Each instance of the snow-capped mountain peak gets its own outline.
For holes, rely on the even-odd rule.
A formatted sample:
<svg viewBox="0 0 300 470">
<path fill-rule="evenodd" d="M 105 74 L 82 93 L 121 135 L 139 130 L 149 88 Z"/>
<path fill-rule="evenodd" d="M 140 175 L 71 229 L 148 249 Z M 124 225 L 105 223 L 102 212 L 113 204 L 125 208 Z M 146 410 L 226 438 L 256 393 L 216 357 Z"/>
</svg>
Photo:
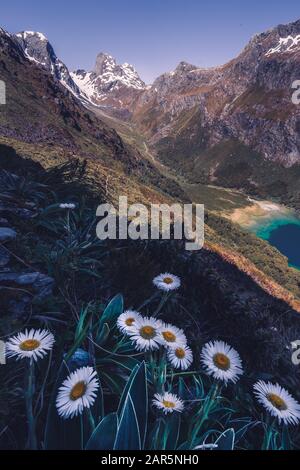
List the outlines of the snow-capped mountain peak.
<svg viewBox="0 0 300 470">
<path fill-rule="evenodd" d="M 110 54 L 101 52 L 102 53 L 99 53 L 96 59 L 96 63 L 95 65 L 94 72 L 98 75 L 102 75 L 105 73 L 113 72 L 116 66 L 116 61 Z"/>
<path fill-rule="evenodd" d="M 24 32 L 17 33 L 16 36 L 24 40 L 25 40 L 30 37 L 35 36 L 41 41 L 48 41 L 48 40 L 44 34 L 40 32 L 28 31 L 22 31 Z"/>
<path fill-rule="evenodd" d="M 81 92 L 72 79 L 68 69 L 64 63 L 59 59 L 58 59 L 52 46 L 45 35 L 40 32 L 28 31 L 24 31 L 15 35 L 15 38 L 23 50 L 25 56 L 32 62 L 33 62 L 47 70 L 64 86 L 76 96 L 80 98 L 86 98 L 81 96 Z"/>
<path fill-rule="evenodd" d="M 146 89 L 146 85 L 141 79 L 133 66 L 127 62 L 123 64 L 118 64 L 115 59 L 110 54 L 101 52 L 97 55 L 95 66 L 93 71 L 87 72 L 83 70 L 78 70 L 71 73 L 71 77 L 79 88 L 88 98 L 94 104 L 111 108 L 115 107 L 128 110 L 136 95 Z"/>
<path fill-rule="evenodd" d="M 27 31 L 22 31 L 24 32 L 16 33 L 15 37 L 21 46 L 23 50 L 26 57 L 31 61 L 39 64 L 44 67 L 49 68 L 51 64 L 56 58 L 54 51 L 45 35 L 39 32 Z"/>
<path fill-rule="evenodd" d="M 101 52 L 96 59 L 94 70 L 88 72 L 84 70 L 78 70 L 71 74 L 65 64 L 57 57 L 53 48 L 45 35 L 41 32 L 27 31 L 23 31 L 14 36 L 15 41 L 19 44 L 28 60 L 47 70 L 67 89 L 85 104 L 90 103 L 99 106 L 103 106 L 107 108 L 123 110 L 127 113 L 136 95 L 146 89 L 145 84 L 140 78 L 133 66 L 127 63 L 120 65 L 116 61 L 110 54 Z"/>
<path fill-rule="evenodd" d="M 80 88 L 81 84 L 85 87 L 88 79 L 94 82 L 101 91 L 112 91 L 121 87 L 126 87 L 138 90 L 142 90 L 145 89 L 145 83 L 140 78 L 134 67 L 126 62 L 123 64 L 117 64 L 116 60 L 109 54 L 101 52 L 97 57 L 95 66 L 93 72 L 84 72 L 82 69 L 71 74 Z"/>
</svg>

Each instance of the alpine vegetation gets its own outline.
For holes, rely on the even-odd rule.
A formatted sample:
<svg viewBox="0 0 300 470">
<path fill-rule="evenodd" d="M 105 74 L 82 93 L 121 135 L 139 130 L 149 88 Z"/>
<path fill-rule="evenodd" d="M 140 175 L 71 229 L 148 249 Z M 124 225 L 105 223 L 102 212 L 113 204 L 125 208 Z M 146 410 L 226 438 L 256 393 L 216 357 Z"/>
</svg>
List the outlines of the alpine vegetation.
<svg viewBox="0 0 300 470">
<path fill-rule="evenodd" d="M 71 163 L 45 171 L 30 165 L 30 171 L 36 172 L 36 179 L 32 180 L 31 173 L 13 176 L 7 170 L 1 177 L 7 182 L 0 197 L 13 211 L 18 203 L 18 217 L 6 215 L 15 230 L 0 232 L 11 235 L 0 252 L 1 263 L 8 259 L 9 271 L 1 270 L 0 285 L 8 279 L 1 292 L 3 315 L 0 320 L 5 361 L 0 367 L 0 447 L 9 449 L 162 450 L 270 449 L 275 450 L 300 448 L 298 428 L 300 417 L 299 392 L 290 350 L 291 339 L 300 334 L 286 313 L 286 304 L 268 295 L 234 266 L 206 248 L 193 252 L 186 251 L 184 240 L 100 240 L 96 234 L 95 208 L 99 201 L 86 185 L 81 186 L 82 165 Z"/>
</svg>

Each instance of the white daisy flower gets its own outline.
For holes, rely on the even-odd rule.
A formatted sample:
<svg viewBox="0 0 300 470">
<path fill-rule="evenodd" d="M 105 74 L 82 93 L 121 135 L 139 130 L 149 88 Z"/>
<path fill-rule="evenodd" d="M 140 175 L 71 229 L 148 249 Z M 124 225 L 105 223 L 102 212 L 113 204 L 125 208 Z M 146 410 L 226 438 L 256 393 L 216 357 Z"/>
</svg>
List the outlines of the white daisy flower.
<svg viewBox="0 0 300 470">
<path fill-rule="evenodd" d="M 186 345 L 179 345 L 176 347 L 170 347 L 168 350 L 167 356 L 170 362 L 174 368 L 184 370 L 188 369 L 193 361 L 193 354 L 191 349 Z"/>
<path fill-rule="evenodd" d="M 167 292 L 170 291 L 175 290 L 179 288 L 181 284 L 180 278 L 172 274 L 168 273 L 164 273 L 157 276 L 153 279 L 153 284 L 159 289 Z"/>
<path fill-rule="evenodd" d="M 243 374 L 242 363 L 239 354 L 229 345 L 222 341 L 212 341 L 204 345 L 201 354 L 201 361 L 205 368 L 207 373 L 217 379 L 226 383 L 230 381 L 234 383 L 239 379 L 239 376 Z"/>
<path fill-rule="evenodd" d="M 25 358 L 29 358 L 31 360 L 36 361 L 40 358 L 44 357 L 52 348 L 55 341 L 53 334 L 46 330 L 36 330 L 32 329 L 29 331 L 26 329 L 24 333 L 20 333 L 15 336 L 10 338 L 6 344 L 6 353 L 7 357 L 12 357 L 16 356 L 17 360 Z"/>
<path fill-rule="evenodd" d="M 170 346 L 175 347 L 181 345 L 186 345 L 187 341 L 186 337 L 182 329 L 177 328 L 177 327 L 170 324 L 162 323 L 162 325 L 160 329 L 160 333 L 162 340 L 163 344 L 166 346 Z"/>
<path fill-rule="evenodd" d="M 134 341 L 136 349 L 140 350 L 151 350 L 158 349 L 162 342 L 160 334 L 161 321 L 151 317 L 142 317 L 135 320 L 133 327 L 127 332 L 130 336 L 132 341 Z"/>
<path fill-rule="evenodd" d="M 74 210 L 76 207 L 76 205 L 72 203 L 62 203 L 58 206 L 62 209 L 67 209 Z"/>
<path fill-rule="evenodd" d="M 155 394 L 152 402 L 154 406 L 161 410 L 166 414 L 171 413 L 175 412 L 173 411 L 182 412 L 184 408 L 184 406 L 183 401 L 174 394 L 166 392 L 162 394 Z"/>
<path fill-rule="evenodd" d="M 126 334 L 127 333 L 131 330 L 134 325 L 135 321 L 142 318 L 139 312 L 130 310 L 126 310 L 128 311 L 125 311 L 118 317 L 117 324 L 118 327 L 121 332 Z"/>
<path fill-rule="evenodd" d="M 300 420 L 300 405 L 289 393 L 289 392 L 278 384 L 274 384 L 260 380 L 254 386 L 254 392 L 257 399 L 271 415 L 277 418 L 279 422 L 283 421 L 283 423 L 288 424 L 297 425 Z"/>
<path fill-rule="evenodd" d="M 96 400 L 96 392 L 99 387 L 99 381 L 97 377 L 97 372 L 91 367 L 83 367 L 76 370 L 70 374 L 59 389 L 56 401 L 56 406 L 59 414 L 63 419 L 72 418 L 82 413 L 85 408 L 90 408 Z"/>
</svg>

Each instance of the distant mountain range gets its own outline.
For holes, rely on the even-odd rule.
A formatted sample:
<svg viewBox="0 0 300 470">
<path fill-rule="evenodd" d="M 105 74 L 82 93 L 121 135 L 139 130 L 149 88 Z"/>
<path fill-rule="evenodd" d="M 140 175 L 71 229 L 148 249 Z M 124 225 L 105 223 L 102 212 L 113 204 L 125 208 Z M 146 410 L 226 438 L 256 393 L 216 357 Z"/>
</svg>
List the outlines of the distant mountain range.
<svg viewBox="0 0 300 470">
<path fill-rule="evenodd" d="M 132 65 L 127 64 L 119 65 L 110 54 L 99 53 L 93 71 L 78 70 L 72 73 L 56 55 L 50 43 L 42 33 L 26 31 L 9 37 L 20 46 L 26 58 L 49 73 L 69 91 L 86 107 L 101 116 L 101 112 L 133 125 L 159 160 L 195 183 L 199 182 L 239 188 L 255 194 L 280 198 L 286 203 L 300 208 L 300 191 L 299 186 L 300 166 L 300 107 L 292 103 L 293 82 L 300 79 L 300 20 L 293 23 L 282 25 L 253 37 L 238 57 L 223 65 L 206 69 L 182 61 L 175 70 L 159 76 L 152 85 L 146 86 Z"/>
<path fill-rule="evenodd" d="M 119 118 L 134 122 L 164 162 L 182 166 L 183 171 L 192 174 L 200 180 L 221 181 L 222 166 L 238 154 L 255 152 L 266 160 L 273 161 L 288 167 L 300 163 L 300 107 L 291 102 L 292 83 L 300 77 L 300 20 L 287 25 L 282 25 L 254 37 L 237 58 L 222 66 L 205 69 L 184 62 L 180 63 L 174 71 L 166 73 L 157 78 L 151 86 L 147 87 L 131 64 L 117 65 L 115 58 L 101 52 L 97 57 L 94 71 L 80 70 L 70 73 L 67 67 L 56 55 L 52 46 L 43 33 L 27 31 L 10 36 L 11 41 L 20 46 L 26 58 L 48 72 L 86 106 L 93 105 Z M 242 175 L 249 179 L 249 168 Z"/>
</svg>

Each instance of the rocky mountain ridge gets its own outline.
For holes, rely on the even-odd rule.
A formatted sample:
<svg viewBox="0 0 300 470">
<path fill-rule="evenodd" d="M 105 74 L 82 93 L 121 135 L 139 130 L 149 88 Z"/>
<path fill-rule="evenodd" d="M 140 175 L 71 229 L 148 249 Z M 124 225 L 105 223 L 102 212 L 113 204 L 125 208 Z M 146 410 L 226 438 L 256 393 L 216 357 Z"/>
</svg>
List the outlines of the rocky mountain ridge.
<svg viewBox="0 0 300 470">
<path fill-rule="evenodd" d="M 275 161 L 286 166 L 291 166 L 296 163 L 300 163 L 299 119 L 300 111 L 292 102 L 292 83 L 300 77 L 300 20 L 292 24 L 279 26 L 267 32 L 254 36 L 238 57 L 223 66 L 207 69 L 200 68 L 183 62 L 172 72 L 164 74 L 156 79 L 151 87 L 141 95 L 135 107 L 133 118 L 156 146 L 172 146 L 175 151 L 180 151 L 183 140 L 191 150 L 193 158 L 200 157 L 202 153 L 225 140 L 232 139 L 238 140 L 261 154 L 265 159 Z M 182 157 L 191 156 L 188 151 L 183 153 Z"/>
<path fill-rule="evenodd" d="M 50 72 L 52 76 L 76 96 L 79 98 L 86 99 L 86 97 L 77 86 L 73 80 L 66 65 L 58 58 L 51 44 L 43 33 L 30 31 L 23 31 L 13 36 L 15 40 L 19 43 L 27 59 Z"/>
<path fill-rule="evenodd" d="M 97 57 L 95 67 L 93 71 L 87 72 L 84 70 L 77 70 L 70 75 L 78 87 L 91 103 L 110 109 L 120 111 L 124 116 L 133 109 L 132 105 L 138 95 L 146 89 L 146 85 L 140 78 L 133 66 L 127 63 L 119 65 L 116 61 L 110 54 L 100 52 Z"/>
<path fill-rule="evenodd" d="M 86 105 L 90 104 L 107 108 L 113 108 L 117 110 L 127 109 L 135 97 L 135 95 L 145 89 L 145 84 L 140 78 L 133 66 L 127 63 L 120 65 L 116 61 L 112 56 L 106 53 L 99 53 L 97 57 L 94 69 L 88 72 L 82 69 L 72 72 L 70 72 L 65 64 L 57 57 L 52 45 L 43 33 L 30 31 L 23 31 L 13 36 L 21 47 L 26 57 L 31 61 L 49 71 L 56 80 L 57 80 Z"/>
</svg>

